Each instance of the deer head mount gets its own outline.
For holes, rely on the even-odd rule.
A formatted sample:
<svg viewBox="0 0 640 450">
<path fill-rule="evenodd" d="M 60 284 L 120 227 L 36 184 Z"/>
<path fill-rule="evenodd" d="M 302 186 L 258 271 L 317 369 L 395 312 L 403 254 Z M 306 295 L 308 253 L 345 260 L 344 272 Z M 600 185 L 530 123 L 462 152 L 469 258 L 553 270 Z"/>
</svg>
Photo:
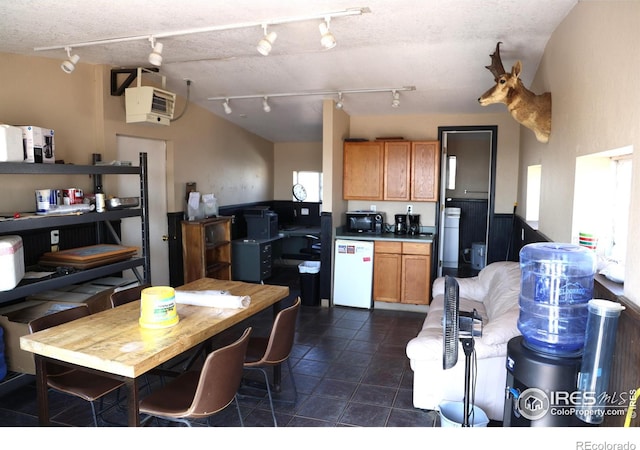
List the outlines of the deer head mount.
<svg viewBox="0 0 640 450">
<path fill-rule="evenodd" d="M 539 142 L 547 143 L 551 130 L 551 96 L 549 92 L 537 95 L 527 89 L 522 82 L 520 78 L 522 66 L 521 62 L 517 61 L 509 74 L 504 70 L 499 51 L 500 42 L 498 42 L 494 53 L 490 55 L 492 62 L 490 66 L 485 66 L 494 76 L 496 84 L 479 98 L 478 102 L 483 106 L 498 103 L 504 103 L 514 119 L 522 125 L 532 130 Z"/>
</svg>

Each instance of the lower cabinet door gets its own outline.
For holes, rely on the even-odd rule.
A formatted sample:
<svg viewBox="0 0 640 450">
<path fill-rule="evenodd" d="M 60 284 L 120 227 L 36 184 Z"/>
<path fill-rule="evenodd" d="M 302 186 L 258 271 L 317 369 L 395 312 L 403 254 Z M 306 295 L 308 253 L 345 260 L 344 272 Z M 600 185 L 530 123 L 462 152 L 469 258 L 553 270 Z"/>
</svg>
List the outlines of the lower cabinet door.
<svg viewBox="0 0 640 450">
<path fill-rule="evenodd" d="M 375 253 L 374 258 L 374 284 L 373 291 L 374 301 L 395 302 L 400 302 L 401 288 L 401 277 L 402 259 L 400 254 Z"/>
</svg>

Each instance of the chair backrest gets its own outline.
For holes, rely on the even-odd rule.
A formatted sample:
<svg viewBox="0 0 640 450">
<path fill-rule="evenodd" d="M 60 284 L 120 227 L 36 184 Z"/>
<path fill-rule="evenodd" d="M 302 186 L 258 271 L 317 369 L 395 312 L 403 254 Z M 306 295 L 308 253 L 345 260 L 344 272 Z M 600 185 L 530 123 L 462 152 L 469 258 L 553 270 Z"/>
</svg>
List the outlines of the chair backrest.
<svg viewBox="0 0 640 450">
<path fill-rule="evenodd" d="M 39 317 L 30 321 L 28 325 L 30 333 L 34 333 L 43 330 L 87 316 L 90 314 L 88 305 L 85 304 Z M 70 368 L 53 363 L 47 363 L 46 371 L 48 376 L 57 375 L 71 371 Z"/>
<path fill-rule="evenodd" d="M 224 408 L 232 402 L 240 386 L 243 373 L 243 366 L 250 333 L 253 328 L 249 327 L 237 341 L 210 353 L 205 360 L 194 397 L 186 417 L 206 417 Z"/>
<path fill-rule="evenodd" d="M 142 290 L 148 287 L 151 287 L 151 284 L 147 283 L 140 285 L 119 291 L 114 292 L 110 295 L 111 307 L 114 308 L 121 305 L 135 301 L 140 299 Z"/>
<path fill-rule="evenodd" d="M 301 302 L 299 296 L 293 305 L 280 311 L 275 318 L 267 346 L 263 357 L 259 364 L 279 364 L 284 361 L 289 357 L 293 346 L 295 335 L 295 328 L 297 317 Z"/>
</svg>

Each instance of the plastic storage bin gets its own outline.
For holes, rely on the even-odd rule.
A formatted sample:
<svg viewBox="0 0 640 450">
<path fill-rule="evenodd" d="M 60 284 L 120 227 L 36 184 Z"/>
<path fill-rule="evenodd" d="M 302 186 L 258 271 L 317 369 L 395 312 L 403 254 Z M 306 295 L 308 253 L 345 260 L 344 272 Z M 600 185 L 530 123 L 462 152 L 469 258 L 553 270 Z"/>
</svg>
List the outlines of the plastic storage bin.
<svg viewBox="0 0 640 450">
<path fill-rule="evenodd" d="M 534 350 L 557 355 L 571 355 L 580 354 L 584 346 L 588 310 L 587 303 L 592 299 L 594 276 L 596 269 L 596 258 L 594 252 L 578 245 L 546 242 L 525 245 L 520 252 L 521 284 L 519 301 L 520 309 L 518 328 L 523 336 L 525 345 Z"/>
<path fill-rule="evenodd" d="M 298 265 L 300 276 L 300 290 L 301 304 L 308 306 L 319 306 L 320 304 L 319 288 L 320 266 L 320 262 L 314 261 L 306 261 Z"/>
</svg>

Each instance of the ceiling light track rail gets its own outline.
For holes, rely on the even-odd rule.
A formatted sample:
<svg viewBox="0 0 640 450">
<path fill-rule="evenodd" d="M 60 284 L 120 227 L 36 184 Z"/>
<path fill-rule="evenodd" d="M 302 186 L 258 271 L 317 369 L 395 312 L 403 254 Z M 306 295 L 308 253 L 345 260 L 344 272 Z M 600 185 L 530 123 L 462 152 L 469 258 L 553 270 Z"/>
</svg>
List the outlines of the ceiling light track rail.
<svg viewBox="0 0 640 450">
<path fill-rule="evenodd" d="M 43 51 L 60 50 L 64 50 L 68 53 L 73 49 L 85 47 L 105 45 L 143 40 L 150 41 L 155 53 L 155 58 L 161 60 L 160 54 L 162 50 L 162 44 L 155 41 L 162 39 L 188 35 L 257 27 L 266 30 L 270 26 L 309 21 L 316 20 L 322 20 L 321 31 L 326 28 L 328 32 L 328 25 L 332 19 L 343 17 L 361 15 L 372 11 L 367 7 L 358 7 L 299 16 L 285 17 L 266 20 L 209 26 L 139 35 L 110 38 L 66 44 L 49 46 L 35 47 L 34 51 L 38 52 Z M 155 45 L 159 45 L 159 50 L 158 52 Z M 274 34 L 270 36 L 275 40 Z"/>
</svg>

